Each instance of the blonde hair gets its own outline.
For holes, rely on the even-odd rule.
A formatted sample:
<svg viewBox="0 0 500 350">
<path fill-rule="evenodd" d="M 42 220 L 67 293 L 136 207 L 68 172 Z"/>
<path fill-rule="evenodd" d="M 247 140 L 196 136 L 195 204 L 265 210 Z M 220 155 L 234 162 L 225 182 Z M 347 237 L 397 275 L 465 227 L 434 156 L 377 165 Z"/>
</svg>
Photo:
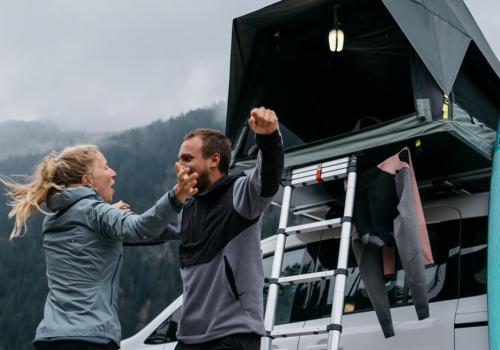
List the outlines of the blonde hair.
<svg viewBox="0 0 500 350">
<path fill-rule="evenodd" d="M 6 186 L 8 190 L 7 195 L 12 199 L 9 204 L 12 208 L 8 216 L 10 218 L 15 217 L 15 224 L 10 236 L 10 239 L 16 238 L 23 235 L 27 230 L 27 219 L 36 211 L 48 214 L 40 208 L 40 204 L 46 202 L 54 193 L 62 191 L 69 186 L 82 184 L 82 176 L 92 174 L 96 157 L 99 151 L 98 147 L 94 145 L 77 145 L 65 148 L 59 155 L 53 152 L 45 156 L 36 168 L 35 172 L 30 176 L 24 175 L 19 176 L 25 179 L 25 183 L 19 183 L 11 179 L 4 176 L 0 177 L 0 183 Z"/>
</svg>

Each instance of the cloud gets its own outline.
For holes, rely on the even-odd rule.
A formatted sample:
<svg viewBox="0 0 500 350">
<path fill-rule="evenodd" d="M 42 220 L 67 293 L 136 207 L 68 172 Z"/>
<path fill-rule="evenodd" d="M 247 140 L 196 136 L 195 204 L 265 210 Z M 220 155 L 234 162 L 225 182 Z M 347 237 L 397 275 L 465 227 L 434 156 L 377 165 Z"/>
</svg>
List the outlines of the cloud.
<svg viewBox="0 0 500 350">
<path fill-rule="evenodd" d="M 143 124 L 227 99 L 232 18 L 264 6 L 271 1 L 215 0 L 208 1 L 170 0 L 95 0 L 77 1 L 55 0 L 17 0 L 0 4 L 0 46 L 2 53 L 0 60 L 0 120 L 47 118 L 67 127 L 91 130 L 114 130 Z"/>
<path fill-rule="evenodd" d="M 500 22 L 498 18 L 498 13 L 500 13 L 500 1 L 484 0 L 466 0 L 465 2 L 470 11 L 484 35 L 490 46 L 495 53 L 498 59 L 500 56 L 500 38 L 498 34 L 500 31 Z"/>
<path fill-rule="evenodd" d="M 0 120 L 30 120 L 41 118 L 53 120 L 63 127 L 99 131 L 117 130 L 142 125 L 156 119 L 169 117 L 227 99 L 232 19 L 276 1 L 268 0 L 212 0 L 208 1 L 178 0 L 17 0 L 0 2 Z M 500 50 L 500 38 L 496 36 L 500 29 L 500 25 L 494 14 L 500 13 L 500 2 L 488 0 L 467 0 L 468 4 L 497 54 Z"/>
</svg>

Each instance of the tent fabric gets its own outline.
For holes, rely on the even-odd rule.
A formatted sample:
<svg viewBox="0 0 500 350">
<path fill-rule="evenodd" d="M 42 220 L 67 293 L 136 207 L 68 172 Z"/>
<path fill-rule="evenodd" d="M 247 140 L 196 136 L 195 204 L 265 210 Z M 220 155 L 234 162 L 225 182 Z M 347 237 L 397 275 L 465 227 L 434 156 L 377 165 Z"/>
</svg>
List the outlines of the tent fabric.
<svg viewBox="0 0 500 350">
<path fill-rule="evenodd" d="M 241 106 L 241 96 L 246 93 L 251 94 L 254 89 L 256 84 L 255 80 L 256 76 L 252 62 L 252 56 L 259 53 L 261 45 L 255 50 L 257 36 L 261 29 L 271 26 L 279 26 L 280 23 L 287 23 L 299 17 L 307 17 L 309 13 L 318 11 L 318 7 L 320 8 L 326 4 L 330 4 L 331 0 L 312 0 L 310 1 L 282 1 L 233 20 L 232 44 L 231 53 L 229 86 L 228 107 L 228 117 L 226 127 L 226 133 L 233 142 L 237 133 L 241 127 L 242 114 L 246 115 L 252 104 L 258 98 L 254 97 Z"/>
<path fill-rule="evenodd" d="M 254 106 L 263 105 L 276 111 L 282 123 L 304 141 L 309 142 L 350 132 L 360 118 L 372 117 L 385 121 L 415 112 L 412 89 L 409 54 L 412 47 L 381 2 L 369 1 L 369 5 L 359 10 L 360 4 L 364 4 L 366 0 L 349 1 L 338 11 L 341 16 L 343 29 L 348 39 L 341 55 L 334 55 L 329 50 L 327 36 L 333 24 L 333 14 L 331 2 L 322 1 L 312 10 L 305 8 L 303 17 L 295 18 L 298 12 L 287 12 L 285 17 L 278 17 L 254 37 L 258 46 L 249 55 L 240 91 L 230 93 L 228 110 L 234 109 L 234 113 L 228 115 L 228 133 L 239 133 L 249 111 Z M 230 136 L 233 143 L 237 139 Z M 247 26 L 249 21 L 242 21 Z M 237 99 L 237 106 L 232 104 Z"/>
<path fill-rule="evenodd" d="M 443 114 L 442 109 L 443 111 L 444 96 L 442 91 L 426 67 L 424 63 L 416 53 L 411 54 L 411 63 L 412 67 L 411 72 L 413 88 L 413 94 L 416 101 L 421 100 L 428 100 L 430 105 L 430 116 L 434 120 L 442 119 Z M 450 108 L 449 119 L 453 119 L 452 107 Z"/>
<path fill-rule="evenodd" d="M 418 54 L 425 63 L 430 72 L 445 94 L 450 93 L 471 39 L 464 27 L 444 1 L 426 0 L 397 0 L 383 0 L 384 4 L 398 23 Z"/>
<path fill-rule="evenodd" d="M 487 61 L 492 70 L 494 71 L 497 78 L 500 77 L 500 63 L 497 57 L 487 42 L 481 31 L 467 7 L 463 1 L 464 0 L 444 0 L 449 8 L 453 12 L 464 28 L 466 33 L 471 37 L 473 41 Z"/>
<path fill-rule="evenodd" d="M 280 111 L 280 121 L 284 115 L 292 125 L 285 123 L 293 132 L 298 116 L 304 115 L 303 110 L 312 109 L 310 115 L 322 114 L 322 118 L 335 118 L 335 125 L 346 130 L 356 122 L 356 118 L 366 115 L 377 117 L 390 115 L 387 110 L 381 110 L 378 115 L 363 113 L 362 106 L 375 106 L 378 101 L 385 101 L 379 106 L 390 105 L 396 116 L 390 116 L 388 120 L 416 111 L 407 109 L 414 104 L 411 86 L 407 90 L 405 81 L 396 86 L 390 77 L 403 77 L 406 66 L 402 62 L 394 72 L 384 69 L 383 64 L 399 55 L 399 62 L 405 61 L 402 54 L 407 44 L 415 51 L 443 93 L 455 95 L 465 109 L 491 127 L 496 127 L 500 113 L 495 106 L 500 100 L 500 64 L 462 0 L 328 0 L 284 0 L 255 12 L 235 19 L 233 23 L 233 33 L 226 133 L 233 143 L 237 139 L 250 108 L 257 105 L 277 103 L 285 111 Z M 321 60 L 325 52 L 318 52 L 317 37 L 331 25 L 330 13 L 334 4 L 340 5 L 339 16 L 345 26 L 346 40 L 343 55 L 331 56 L 330 63 Z M 325 110 L 333 95 L 337 101 L 344 101 L 350 93 L 362 96 L 363 104 L 353 100 L 354 115 L 347 114 L 348 104 L 339 110 Z M 357 73 L 351 80 L 358 80 L 361 88 L 357 94 L 349 90 L 340 95 L 326 81 L 339 81 L 343 84 L 350 84 L 345 71 Z M 471 84 L 465 81 L 462 61 L 466 62 L 482 79 Z M 430 96 L 434 118 L 442 106 L 433 89 Z M 475 103 L 468 93 L 472 87 L 484 97 L 485 103 Z M 325 137 L 341 134 L 327 129 L 328 125 L 321 125 L 316 128 L 323 132 Z M 294 39 L 299 38 L 301 47 L 293 51 L 295 42 L 287 41 L 286 30 Z M 382 34 L 392 40 L 390 47 L 385 47 L 385 42 L 380 40 Z M 393 29 L 391 19 L 403 38 L 398 38 Z M 325 64 L 329 64 L 328 69 L 330 76 L 325 77 L 326 68 L 320 69 Z M 390 86 L 391 90 L 381 92 L 380 86 Z M 335 68 L 338 64 L 345 64 L 339 69 Z M 315 141 L 304 137 L 305 142 Z M 388 14 L 380 13 L 381 8 Z M 370 23 L 372 27 L 362 27 Z M 384 100 L 385 96 L 393 100 Z"/>
<path fill-rule="evenodd" d="M 474 120 L 464 111 L 457 106 L 455 110 L 455 118 L 451 121 L 440 120 L 436 121 L 428 121 L 417 118 L 414 114 L 372 129 L 356 133 L 349 136 L 336 138 L 295 150 L 287 151 L 285 155 L 285 169 L 311 163 L 315 163 L 376 148 L 384 145 L 420 138 L 430 134 L 447 133 L 469 147 L 489 161 L 491 160 L 491 154 L 496 135 L 494 131 Z M 256 159 L 247 159 L 236 162 L 235 167 L 242 170 L 254 168 Z"/>
</svg>

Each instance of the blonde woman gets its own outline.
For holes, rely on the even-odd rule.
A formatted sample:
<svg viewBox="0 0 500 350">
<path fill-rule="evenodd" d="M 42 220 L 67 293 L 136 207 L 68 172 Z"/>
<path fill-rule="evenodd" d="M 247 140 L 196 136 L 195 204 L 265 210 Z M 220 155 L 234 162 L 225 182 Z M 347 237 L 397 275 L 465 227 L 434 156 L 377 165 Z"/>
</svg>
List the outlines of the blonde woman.
<svg viewBox="0 0 500 350">
<path fill-rule="evenodd" d="M 42 229 L 49 290 L 44 309 L 44 317 L 37 329 L 34 345 L 37 350 L 80 349 L 119 349 L 121 330 L 117 313 L 117 292 L 122 259 L 122 242 L 140 242 L 156 238 L 168 230 L 168 225 L 177 225 L 177 215 L 187 197 L 196 194 L 196 174 L 187 175 L 188 169 L 181 169 L 180 165 L 176 164 L 177 182 L 173 189 L 169 191 L 152 207 L 141 215 L 131 214 L 127 204 L 120 202 L 111 206 L 116 173 L 107 163 L 106 159 L 95 145 L 80 145 L 64 149 L 59 155 L 50 154 L 45 157 L 27 183 L 20 184 L 6 179 L 0 180 L 8 189 L 12 208 L 9 216 L 15 218 L 15 224 L 10 238 L 20 237 L 26 230 L 26 222 L 29 216 L 38 211 L 46 213 Z M 40 209 L 44 202 L 47 209 Z"/>
</svg>

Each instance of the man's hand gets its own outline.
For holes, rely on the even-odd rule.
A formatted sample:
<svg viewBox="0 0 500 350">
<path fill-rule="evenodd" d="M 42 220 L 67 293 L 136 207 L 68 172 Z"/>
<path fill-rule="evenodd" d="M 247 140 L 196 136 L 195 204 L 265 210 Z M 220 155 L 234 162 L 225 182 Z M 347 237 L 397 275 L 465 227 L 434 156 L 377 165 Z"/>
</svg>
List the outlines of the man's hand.
<svg viewBox="0 0 500 350">
<path fill-rule="evenodd" d="M 176 198 L 180 203 L 184 203 L 188 197 L 194 196 L 198 191 L 197 187 L 196 189 L 198 174 L 196 173 L 188 174 L 190 169 L 186 167 L 184 169 L 180 163 L 176 162 L 175 167 L 176 172 L 177 176 L 177 182 L 173 189 L 174 194 Z"/>
<path fill-rule="evenodd" d="M 259 108 L 254 108 L 250 113 L 250 117 L 248 121 L 249 128 L 256 134 L 261 135 L 269 135 L 273 133 L 277 130 L 278 126 L 278 119 L 274 111 L 261 107 Z"/>
</svg>

